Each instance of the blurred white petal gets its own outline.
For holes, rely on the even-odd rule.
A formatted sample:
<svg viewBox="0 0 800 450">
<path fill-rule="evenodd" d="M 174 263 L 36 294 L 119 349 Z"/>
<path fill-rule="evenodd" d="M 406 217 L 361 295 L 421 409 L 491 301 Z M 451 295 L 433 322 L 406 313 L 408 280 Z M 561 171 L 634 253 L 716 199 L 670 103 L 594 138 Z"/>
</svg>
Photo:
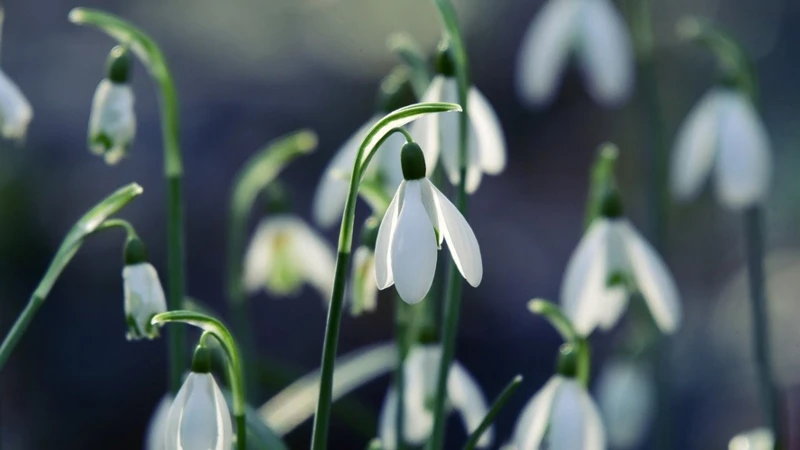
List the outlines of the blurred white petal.
<svg viewBox="0 0 800 450">
<path fill-rule="evenodd" d="M 247 292 L 251 293 L 260 290 L 264 285 L 264 281 L 267 275 L 272 269 L 272 265 L 274 262 L 274 255 L 271 249 L 272 243 L 278 230 L 267 221 L 262 221 L 258 226 L 248 247 L 245 256 L 243 275 L 243 283 Z"/>
<path fill-rule="evenodd" d="M 361 246 L 356 249 L 353 259 L 352 274 L 350 286 L 350 311 L 352 316 L 357 316 L 364 312 L 369 312 L 374 311 L 377 305 L 377 289 L 375 273 L 375 256 L 373 251 L 366 247 Z"/>
<path fill-rule="evenodd" d="M 28 126 L 33 116 L 33 112 L 30 104 L 16 84 L 2 71 L 0 71 L 0 130 L 5 138 L 12 139 L 24 139 L 26 135 Z"/>
<path fill-rule="evenodd" d="M 440 154 L 441 141 L 439 131 L 441 118 L 447 120 L 447 116 L 456 115 L 447 113 L 445 114 L 428 114 L 415 121 L 409 125 L 409 132 L 417 143 L 419 144 L 425 156 L 427 177 L 432 175 L 438 161 Z M 445 77 L 441 75 L 437 75 L 432 80 L 425 94 L 419 102 L 441 102 L 447 100 L 443 100 L 443 92 L 445 81 Z"/>
<path fill-rule="evenodd" d="M 383 445 L 383 450 L 396 450 L 397 431 L 396 427 L 397 419 L 397 414 L 398 400 L 396 390 L 392 384 L 389 389 L 383 403 L 379 416 L 379 427 L 378 436 L 381 440 Z"/>
<path fill-rule="evenodd" d="M 454 360 L 449 371 L 447 385 L 448 397 L 452 405 L 460 414 L 467 434 L 471 435 L 478 427 L 488 412 L 488 406 L 479 385 L 463 366 Z M 485 448 L 490 446 L 494 438 L 494 430 L 491 426 L 483 434 L 477 444 L 477 448 Z"/>
<path fill-rule="evenodd" d="M 593 401 L 578 380 L 566 378 L 554 397 L 550 421 L 550 427 L 547 438 L 548 450 L 605 450 L 606 446 L 604 433 L 599 413 Z"/>
<path fill-rule="evenodd" d="M 449 181 L 454 185 L 458 184 L 460 177 L 459 169 L 460 123 L 462 113 L 454 114 L 439 114 L 439 123 L 440 148 L 439 152 L 442 164 Z M 442 83 L 442 93 L 440 101 L 460 104 L 458 92 L 458 83 L 456 79 L 451 77 L 445 77 Z"/>
<path fill-rule="evenodd" d="M 333 248 L 325 239 L 302 220 L 298 218 L 291 227 L 291 262 L 303 276 L 306 281 L 317 290 L 322 298 L 327 301 L 331 296 L 336 261 Z"/>
<path fill-rule="evenodd" d="M 729 443 L 728 450 L 773 450 L 775 444 L 772 432 L 766 428 L 759 428 L 745 433 L 740 434 L 734 437 Z"/>
<path fill-rule="evenodd" d="M 700 190 L 713 164 L 719 140 L 718 135 L 718 120 L 720 105 L 720 97 L 722 93 L 718 90 L 713 90 L 702 98 L 700 102 L 692 109 L 678 131 L 671 159 L 670 174 L 671 189 L 676 198 L 683 200 L 694 198 Z"/>
<path fill-rule="evenodd" d="M 559 389 L 566 380 L 560 376 L 553 376 L 544 386 L 541 390 L 537 392 L 524 408 L 515 426 L 513 441 L 516 450 L 539 450 L 545 435 L 549 422 L 554 399 Z"/>
<path fill-rule="evenodd" d="M 518 59 L 516 76 L 518 92 L 522 99 L 533 106 L 543 106 L 550 103 L 554 99 L 577 34 L 578 13 L 582 0 L 551 0 L 546 2 L 542 9 L 533 21 L 525 34 Z"/>
<path fill-rule="evenodd" d="M 772 159 L 768 135 L 756 111 L 750 101 L 738 92 L 728 91 L 720 103 L 719 144 L 715 171 L 716 191 L 722 203 L 731 208 L 745 208 L 764 201 L 768 194 L 772 169 Z"/>
<path fill-rule="evenodd" d="M 437 259 L 437 246 L 434 230 L 422 203 L 421 192 L 421 183 L 429 181 L 419 180 L 406 181 L 403 202 L 391 240 L 390 254 L 391 268 L 394 277 L 396 289 L 404 301 L 411 304 L 421 301 L 430 289 L 434 278 Z"/>
<path fill-rule="evenodd" d="M 130 85 L 115 83 L 105 78 L 99 84 L 93 97 L 88 130 L 90 150 L 95 154 L 103 156 L 108 164 L 115 164 L 125 156 L 133 141 L 136 130 L 136 117 L 134 111 L 134 96 Z"/>
<path fill-rule="evenodd" d="M 606 427 L 610 446 L 620 450 L 638 448 L 647 436 L 655 418 L 656 404 L 656 396 L 654 382 L 651 373 L 646 366 L 632 361 L 620 360 L 612 360 L 604 364 L 598 376 L 596 387 L 596 394 L 598 402 Z"/>
<path fill-rule="evenodd" d="M 469 89 L 468 100 L 468 111 L 470 123 L 474 138 L 470 143 L 474 140 L 478 150 L 477 152 L 481 170 L 489 174 L 496 175 L 505 169 L 507 149 L 502 127 L 496 113 L 489 102 L 477 88 L 473 87 Z"/>
<path fill-rule="evenodd" d="M 172 394 L 165 394 L 159 402 L 154 411 L 149 422 L 145 439 L 145 450 L 165 450 L 165 437 L 169 412 L 173 398 Z"/>
<path fill-rule="evenodd" d="M 629 98 L 634 84 L 634 65 L 632 45 L 627 25 L 620 14 L 609 0 L 581 1 L 579 41 L 577 48 L 578 57 L 589 92 L 596 102 L 606 106 L 618 106 Z"/>
</svg>

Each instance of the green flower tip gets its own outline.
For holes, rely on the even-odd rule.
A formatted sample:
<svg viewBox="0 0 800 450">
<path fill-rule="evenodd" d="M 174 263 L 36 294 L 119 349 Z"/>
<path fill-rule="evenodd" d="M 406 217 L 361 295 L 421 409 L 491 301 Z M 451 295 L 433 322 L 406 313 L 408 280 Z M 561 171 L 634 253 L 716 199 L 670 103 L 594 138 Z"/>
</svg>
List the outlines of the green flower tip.
<svg viewBox="0 0 800 450">
<path fill-rule="evenodd" d="M 377 217 L 372 216 L 366 220 L 362 228 L 361 237 L 361 244 L 374 252 L 375 249 L 380 222 Z"/>
<path fill-rule="evenodd" d="M 107 78 L 114 83 L 119 84 L 125 84 L 129 82 L 133 60 L 131 53 L 126 46 L 115 46 L 110 52 L 107 61 Z"/>
<path fill-rule="evenodd" d="M 191 371 L 195 373 L 209 373 L 211 370 L 211 350 L 207 347 L 202 345 L 198 345 L 195 350 L 192 360 Z"/>
<path fill-rule="evenodd" d="M 143 263 L 148 261 L 146 247 L 143 241 L 137 236 L 129 236 L 125 244 L 124 251 L 124 261 L 125 265 L 133 265 Z"/>
<path fill-rule="evenodd" d="M 563 344 L 559 349 L 559 353 L 557 361 L 556 371 L 560 375 L 567 378 L 575 378 L 577 374 L 579 353 L 577 347 L 571 344 Z"/>
<path fill-rule="evenodd" d="M 153 340 L 159 337 L 159 328 L 148 321 L 143 330 L 140 328 L 134 316 L 127 313 L 125 319 L 128 330 L 126 334 L 126 339 L 129 341 L 134 341 L 144 339 Z"/>
<path fill-rule="evenodd" d="M 403 66 L 399 66 L 382 80 L 377 97 L 377 110 L 387 114 L 403 107 L 416 103 L 417 99 L 410 78 L 409 70 Z"/>
<path fill-rule="evenodd" d="M 676 25 L 676 35 L 683 40 L 693 40 L 698 38 L 702 33 L 702 23 L 698 18 L 691 16 L 687 16 L 680 19 L 679 20 Z"/>
<path fill-rule="evenodd" d="M 611 187 L 604 192 L 601 202 L 600 213 L 603 217 L 610 219 L 618 218 L 624 215 L 624 211 L 623 204 L 617 188 Z"/>
<path fill-rule="evenodd" d="M 449 77 L 454 77 L 456 73 L 456 69 L 454 60 L 449 42 L 443 41 L 438 47 L 436 56 L 435 65 L 436 73 Z"/>
<path fill-rule="evenodd" d="M 419 145 L 415 142 L 407 142 L 403 147 L 401 153 L 401 163 L 403 175 L 405 180 L 418 180 L 424 178 L 426 175 L 426 167 L 424 155 Z"/>
</svg>

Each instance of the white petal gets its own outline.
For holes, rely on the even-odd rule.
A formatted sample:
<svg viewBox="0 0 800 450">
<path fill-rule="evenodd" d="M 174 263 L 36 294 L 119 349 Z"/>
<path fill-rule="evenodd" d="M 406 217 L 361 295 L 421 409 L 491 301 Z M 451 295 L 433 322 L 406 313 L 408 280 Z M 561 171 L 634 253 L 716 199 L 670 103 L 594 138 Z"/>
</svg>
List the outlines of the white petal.
<svg viewBox="0 0 800 450">
<path fill-rule="evenodd" d="M 416 345 L 409 350 L 404 365 L 405 397 L 404 438 L 408 443 L 416 445 L 424 443 L 430 436 L 432 431 L 434 418 L 432 412 L 428 407 L 434 399 L 442 350 L 440 345 Z"/>
<path fill-rule="evenodd" d="M 466 370 L 462 365 L 454 361 L 450 368 L 447 387 L 449 400 L 453 406 L 460 414 L 468 435 L 472 434 L 482 422 L 488 411 L 487 403 L 479 386 L 476 381 Z M 494 431 L 491 427 L 483 433 L 477 444 L 477 448 L 485 448 L 491 445 L 494 438 Z"/>
<path fill-rule="evenodd" d="M 579 7 L 583 2 L 579 0 L 549 0 L 545 5 L 526 32 L 518 59 L 516 78 L 518 92 L 522 99 L 534 106 L 543 106 L 552 102 L 560 83 L 560 79 L 566 65 L 576 34 L 577 14 Z"/>
<path fill-rule="evenodd" d="M 434 230 L 422 203 L 420 188 L 421 181 L 415 180 L 405 182 L 405 190 L 403 202 L 394 232 L 391 241 L 390 254 L 391 266 L 396 288 L 399 294 L 404 301 L 411 304 L 421 301 L 430 289 L 434 278 L 437 259 L 437 246 Z"/>
<path fill-rule="evenodd" d="M 720 91 L 712 90 L 692 109 L 678 131 L 671 159 L 670 174 L 670 181 L 672 193 L 679 199 L 686 200 L 695 197 L 700 190 L 713 164 L 718 141 L 718 124 Z"/>
<path fill-rule="evenodd" d="M 516 424 L 514 433 L 513 442 L 516 450 L 539 450 L 549 423 L 554 398 L 565 379 L 559 376 L 553 376 L 544 386 L 528 403 L 524 408 Z"/>
<path fill-rule="evenodd" d="M 460 177 L 459 169 L 460 127 L 460 122 L 461 118 L 460 114 L 441 114 L 439 120 L 440 154 L 442 164 L 449 181 L 454 185 L 458 184 Z M 446 77 L 442 83 L 442 97 L 441 101 L 448 102 L 459 103 L 458 86 L 457 79 L 450 77 Z"/>
<path fill-rule="evenodd" d="M 170 394 L 166 394 L 161 399 L 153 413 L 149 422 L 145 439 L 146 445 L 145 450 L 165 450 L 165 437 L 169 412 L 174 397 Z"/>
<path fill-rule="evenodd" d="M 375 280 L 375 259 L 373 251 L 366 247 L 360 246 L 354 254 L 353 263 L 352 276 L 350 288 L 351 289 L 350 302 L 351 315 L 357 316 L 364 312 L 374 311 L 377 305 L 377 288 Z"/>
<path fill-rule="evenodd" d="M 262 220 L 258 226 L 251 240 L 245 255 L 243 275 L 243 283 L 247 292 L 252 293 L 259 290 L 264 287 L 265 281 L 272 268 L 275 259 L 273 242 L 278 231 L 269 220 Z"/>
<path fill-rule="evenodd" d="M 397 420 L 397 413 L 398 399 L 394 386 L 390 386 L 382 406 L 379 417 L 379 430 L 378 435 L 381 440 L 383 450 L 396 450 L 397 434 L 396 426 Z"/>
<path fill-rule="evenodd" d="M 768 194 L 772 168 L 772 160 L 769 139 L 766 131 L 752 104 L 742 94 L 730 92 L 723 103 L 724 107 L 721 111 L 721 119 L 719 131 L 719 146 L 715 170 L 716 191 L 722 203 L 731 208 L 744 208 L 764 201 Z"/>
<path fill-rule="evenodd" d="M 483 172 L 494 175 L 499 174 L 505 167 L 507 149 L 503 131 L 499 120 L 494 110 L 486 98 L 473 86 L 469 91 L 468 98 L 468 112 L 471 126 L 477 141 L 480 166 Z"/>
<path fill-rule="evenodd" d="M 305 221 L 297 217 L 291 217 L 293 223 L 290 227 L 291 249 L 292 264 L 308 283 L 315 288 L 326 301 L 331 297 L 335 267 L 336 263 L 333 248 L 325 239 L 307 225 Z"/>
<path fill-rule="evenodd" d="M 398 189 L 388 207 L 380 224 L 376 240 L 375 257 L 375 278 L 378 289 L 382 290 L 394 284 L 394 279 L 390 255 L 391 249 L 391 241 L 394 234 L 401 203 L 403 199 L 403 192 L 405 189 L 405 182 L 403 182 Z"/>
<path fill-rule="evenodd" d="M 658 327 L 665 333 L 673 333 L 678 327 L 681 320 L 681 309 L 678 291 L 670 273 L 658 254 L 638 233 L 626 220 L 621 225 L 626 228 L 626 245 L 636 283 L 643 296 Z"/>
<path fill-rule="evenodd" d="M 363 125 L 342 145 L 326 168 L 318 185 L 314 197 L 312 211 L 315 223 L 323 227 L 330 227 L 340 220 L 344 209 L 351 175 L 359 147 L 370 129 L 377 121 L 378 117 L 372 117 Z"/>
<path fill-rule="evenodd" d="M 570 258 L 562 283 L 560 293 L 562 310 L 572 321 L 577 332 L 585 337 L 593 330 L 604 315 L 604 299 L 606 295 L 609 273 L 607 265 L 608 239 L 610 224 L 607 219 L 601 218 L 594 221 L 588 229 Z"/>
<path fill-rule="evenodd" d="M 632 44 L 625 21 L 609 0 L 582 1 L 580 43 L 578 47 L 578 56 L 589 92 L 598 103 L 608 106 L 617 106 L 627 100 L 631 93 L 634 82 L 634 66 Z"/>
<path fill-rule="evenodd" d="M 440 153 L 441 142 L 439 130 L 439 126 L 440 120 L 444 117 L 450 116 L 452 114 L 428 114 L 409 125 L 409 132 L 414 139 L 420 146 L 423 152 L 426 163 L 426 175 L 431 177 L 436 167 Z M 426 92 L 420 102 L 437 102 L 448 101 L 443 99 L 443 90 L 445 82 L 445 77 L 441 75 L 437 75 L 432 80 Z"/>
<path fill-rule="evenodd" d="M 232 427 L 230 415 L 227 405 L 212 375 L 208 373 L 203 374 L 191 372 L 186 379 L 170 409 L 167 426 L 166 443 L 166 450 L 183 450 L 196 449 L 227 450 L 231 448 L 232 442 Z"/>
<path fill-rule="evenodd" d="M 594 403 L 578 380 L 572 379 L 566 379 L 558 391 L 553 401 L 550 426 L 548 436 L 549 450 L 602 450 L 606 449 L 605 438 L 599 413 Z"/>
<path fill-rule="evenodd" d="M 447 241 L 450 252 L 457 267 L 462 275 L 471 286 L 477 287 L 482 280 L 483 270 L 480 249 L 477 239 L 469 224 L 460 212 L 429 180 L 425 179 L 421 182 L 424 186 L 422 193 L 432 199 L 438 214 L 438 224 L 445 241 Z"/>
<path fill-rule="evenodd" d="M 11 139 L 24 139 L 27 131 L 27 128 L 33 116 L 31 105 L 15 83 L 11 79 L 6 76 L 4 72 L 0 71 L 0 129 L 4 137 Z"/>
<path fill-rule="evenodd" d="M 108 164 L 115 164 L 125 156 L 134 138 L 136 129 L 136 119 L 134 111 L 134 96 L 130 85 L 114 83 L 105 78 L 98 86 L 93 99 L 89 123 L 89 137 L 90 149 L 94 154 L 103 155 Z"/>
<path fill-rule="evenodd" d="M 126 266 L 123 270 L 124 302 L 124 309 L 126 316 L 136 322 L 137 330 L 129 330 L 128 339 L 135 339 L 143 337 L 153 338 L 158 335 L 157 330 L 153 329 L 150 320 L 154 315 L 165 312 L 167 308 L 164 291 L 155 268 L 150 264 L 145 262 Z"/>
<path fill-rule="evenodd" d="M 608 435 L 609 445 L 614 448 L 629 449 L 639 447 L 647 435 L 654 421 L 656 408 L 656 397 L 655 388 L 651 373 L 646 367 L 632 361 L 618 360 L 611 360 L 604 365 L 597 379 L 596 395 Z"/>
</svg>

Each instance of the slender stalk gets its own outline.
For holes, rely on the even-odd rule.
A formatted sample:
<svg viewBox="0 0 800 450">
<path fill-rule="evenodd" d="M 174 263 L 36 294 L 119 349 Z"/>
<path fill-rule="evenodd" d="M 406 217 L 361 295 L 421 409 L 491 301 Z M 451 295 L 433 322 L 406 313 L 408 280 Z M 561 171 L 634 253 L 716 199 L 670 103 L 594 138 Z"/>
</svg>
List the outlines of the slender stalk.
<svg viewBox="0 0 800 450">
<path fill-rule="evenodd" d="M 744 212 L 744 226 L 749 284 L 753 323 L 753 343 L 760 386 L 760 392 L 763 410 L 767 424 L 775 438 L 775 449 L 781 448 L 782 435 L 780 421 L 780 409 L 777 390 L 771 366 L 771 355 L 769 339 L 769 324 L 764 269 L 764 237 L 762 212 L 760 206 L 754 206 Z"/>
<path fill-rule="evenodd" d="M 487 414 L 477 428 L 472 434 L 464 447 L 464 450 L 474 450 L 476 447 L 481 437 L 490 426 L 499 412 L 504 406 L 522 382 L 523 378 L 521 375 L 516 375 L 495 400 Z"/>
</svg>

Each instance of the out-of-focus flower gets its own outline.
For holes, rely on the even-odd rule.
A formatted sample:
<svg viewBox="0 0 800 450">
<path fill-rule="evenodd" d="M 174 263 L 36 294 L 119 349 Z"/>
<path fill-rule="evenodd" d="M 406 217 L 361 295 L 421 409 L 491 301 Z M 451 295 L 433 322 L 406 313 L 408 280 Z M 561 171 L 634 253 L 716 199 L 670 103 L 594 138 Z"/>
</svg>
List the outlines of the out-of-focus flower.
<svg viewBox="0 0 800 450">
<path fill-rule="evenodd" d="M 471 85 L 467 95 L 467 109 L 468 121 L 466 191 L 472 194 L 479 186 L 483 173 L 496 175 L 504 170 L 506 162 L 506 143 L 500 122 L 494 110 L 488 101 L 478 89 Z M 428 154 L 433 156 L 433 160 L 440 155 L 443 166 L 451 183 L 455 185 L 460 181 L 459 158 L 459 146 L 460 114 L 430 114 L 419 119 L 410 126 L 410 132 Z M 458 82 L 455 76 L 454 69 L 449 50 L 440 50 L 437 67 L 438 73 L 431 82 L 421 102 L 441 102 L 460 103 Z"/>
<path fill-rule="evenodd" d="M 728 450 L 773 450 L 775 444 L 774 442 L 774 438 L 771 431 L 765 428 L 758 428 L 735 436 L 729 443 Z"/>
<path fill-rule="evenodd" d="M 145 440 L 145 450 L 165 450 L 165 437 L 168 417 L 173 398 L 172 394 L 166 394 L 158 404 L 152 415 L 148 425 Z"/>
<path fill-rule="evenodd" d="M 483 271 L 480 250 L 477 240 L 469 224 L 460 212 L 425 176 L 425 160 L 418 144 L 411 142 L 404 145 L 402 151 L 402 167 L 405 180 L 401 183 L 388 208 L 380 225 L 375 250 L 375 272 L 378 289 L 384 289 L 394 284 L 401 298 L 411 304 L 421 301 L 432 286 L 437 260 L 437 250 L 443 239 L 447 241 L 453 259 L 460 272 L 470 285 L 477 286 L 482 279 Z"/>
<path fill-rule="evenodd" d="M 670 175 L 672 191 L 677 198 L 687 200 L 695 198 L 709 174 L 713 169 L 717 197 L 721 203 L 730 208 L 739 209 L 762 203 L 768 194 L 772 170 L 771 148 L 768 135 L 751 101 L 741 92 L 732 88 L 716 87 L 705 95 L 689 114 L 679 130 L 672 156 Z"/>
<path fill-rule="evenodd" d="M 434 419 L 431 407 L 434 400 L 442 349 L 440 344 L 416 345 L 409 352 L 404 364 L 404 423 L 403 440 L 411 445 L 420 445 L 427 440 L 432 432 Z M 468 433 L 472 433 L 479 425 L 488 411 L 486 401 L 478 384 L 462 365 L 454 361 L 450 368 L 447 383 L 448 400 L 453 409 L 459 413 Z M 391 386 L 384 401 L 379 420 L 379 434 L 385 450 L 394 450 L 396 446 L 397 432 L 396 426 L 398 400 L 395 388 Z M 478 448 L 485 448 L 491 445 L 493 438 L 493 429 L 489 428 L 482 436 L 478 443 Z"/>
<path fill-rule="evenodd" d="M 350 311 L 352 316 L 357 316 L 364 312 L 372 312 L 377 306 L 377 288 L 375 274 L 375 248 L 380 221 L 374 217 L 370 217 L 365 223 L 362 232 L 361 245 L 355 250 L 350 286 Z"/>
<path fill-rule="evenodd" d="M 155 268 L 147 260 L 144 245 L 139 238 L 134 237 L 128 240 L 125 247 L 125 266 L 123 270 L 124 302 L 124 309 L 128 330 L 127 337 L 130 341 L 144 338 L 153 339 L 159 335 L 158 329 L 149 322 L 154 315 L 165 312 L 167 308 L 164 291 Z"/>
<path fill-rule="evenodd" d="M 589 93 L 596 102 L 605 106 L 616 106 L 625 102 L 630 95 L 634 82 L 634 61 L 631 41 L 625 21 L 609 0 L 549 0 L 527 30 L 519 55 L 516 75 L 518 92 L 523 100 L 533 106 L 545 106 L 552 102 L 560 85 L 560 81 L 569 59 L 573 56 L 577 59 Z"/>
<path fill-rule="evenodd" d="M 130 53 L 126 48 L 118 46 L 111 50 L 109 56 L 107 77 L 100 82 L 95 92 L 90 115 L 88 133 L 89 148 L 91 152 L 104 158 L 107 164 L 115 164 L 123 158 L 132 144 L 136 130 L 136 119 L 134 111 L 134 97 L 129 81 L 132 62 Z"/>
<path fill-rule="evenodd" d="M 12 139 L 24 139 L 26 135 L 28 126 L 33 116 L 32 108 L 30 104 L 18 87 L 4 72 L 0 71 L 0 131 L 5 138 Z"/>
<path fill-rule="evenodd" d="M 656 395 L 655 388 L 651 373 L 647 366 L 629 360 L 612 360 L 606 363 L 599 374 L 595 393 L 608 435 L 608 440 L 611 447 L 617 449 L 627 449 L 638 448 L 647 436 L 655 418 L 656 406 Z"/>
<path fill-rule="evenodd" d="M 634 288 L 640 291 L 658 327 L 665 333 L 672 333 L 678 328 L 681 318 L 681 310 L 678 291 L 669 271 L 657 253 L 622 215 L 621 201 L 616 193 L 611 193 L 604 202 L 601 216 L 594 220 L 571 257 L 561 287 L 561 301 L 564 312 L 571 320 L 577 332 L 586 337 L 599 325 L 602 329 L 609 329 L 615 325 L 627 307 L 629 294 Z"/>
<path fill-rule="evenodd" d="M 245 256 L 244 271 L 244 285 L 249 293 L 262 289 L 273 295 L 280 296 L 292 295 L 298 291 L 303 283 L 308 283 L 317 290 L 324 299 L 330 298 L 335 266 L 333 251 L 328 243 L 299 217 L 286 213 L 282 213 L 264 219 L 259 225 L 250 243 Z"/>
</svg>

